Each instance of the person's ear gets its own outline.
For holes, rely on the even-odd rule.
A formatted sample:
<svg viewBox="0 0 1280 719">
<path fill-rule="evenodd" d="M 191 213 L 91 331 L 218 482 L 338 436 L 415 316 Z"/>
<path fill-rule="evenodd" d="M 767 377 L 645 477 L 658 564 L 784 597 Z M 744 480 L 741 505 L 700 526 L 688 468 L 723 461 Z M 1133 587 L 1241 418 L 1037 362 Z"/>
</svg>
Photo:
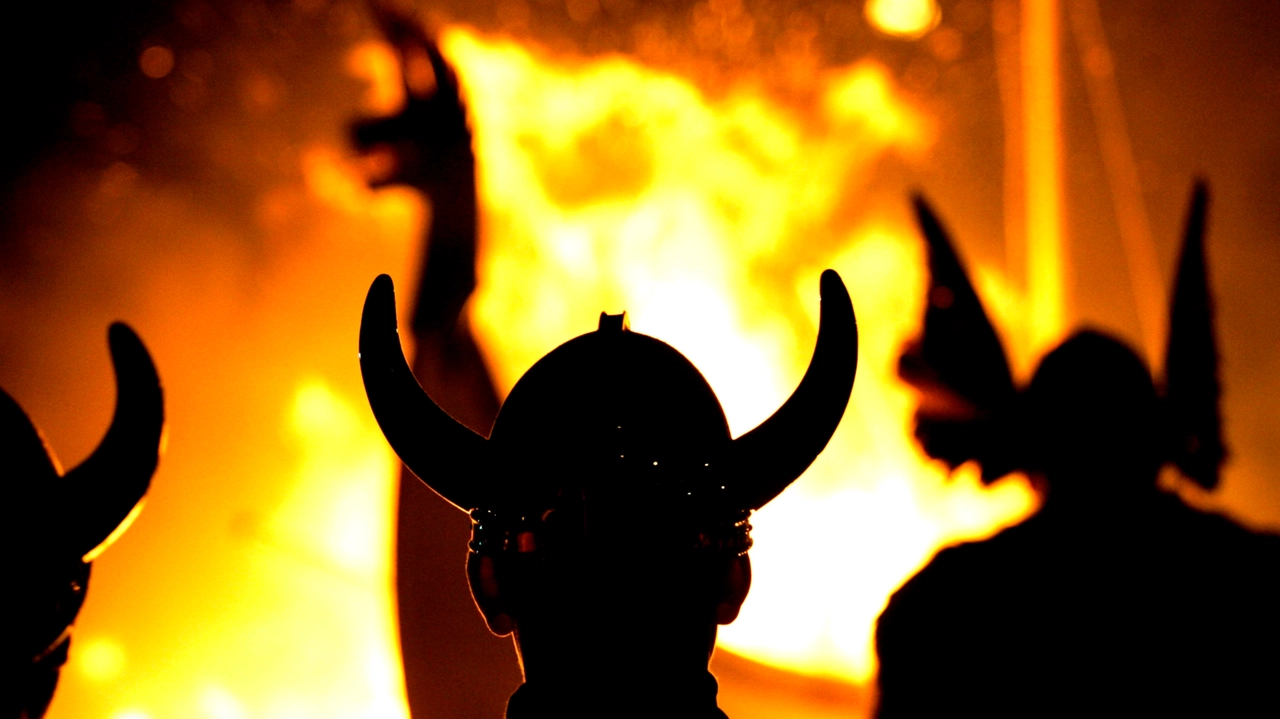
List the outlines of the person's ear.
<svg viewBox="0 0 1280 719">
<path fill-rule="evenodd" d="M 504 636 L 512 632 L 515 627 L 513 618 L 503 610 L 502 593 L 495 560 L 491 557 L 471 552 L 467 561 L 467 571 L 472 595 L 491 632 L 499 636 Z"/>
<path fill-rule="evenodd" d="M 731 560 L 726 568 L 725 579 L 721 596 L 715 611 L 716 624 L 725 625 L 732 623 L 737 617 L 750 588 L 752 575 L 749 555 L 744 554 Z"/>
</svg>

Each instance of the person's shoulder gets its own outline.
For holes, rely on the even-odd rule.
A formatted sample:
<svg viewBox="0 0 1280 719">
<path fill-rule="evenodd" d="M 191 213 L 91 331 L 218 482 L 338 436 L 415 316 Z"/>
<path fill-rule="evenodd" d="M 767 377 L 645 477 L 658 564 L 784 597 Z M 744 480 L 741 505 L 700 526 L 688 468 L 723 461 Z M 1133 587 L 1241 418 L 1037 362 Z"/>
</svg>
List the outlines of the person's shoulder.
<svg viewBox="0 0 1280 719">
<path fill-rule="evenodd" d="M 1272 531 L 1251 529 L 1232 518 L 1219 512 L 1199 509 L 1189 506 L 1175 495 L 1163 496 L 1158 506 L 1159 511 L 1173 531 L 1209 550 L 1231 554 L 1246 553 L 1261 559 L 1266 558 L 1273 560 L 1280 559 L 1280 535 Z"/>
<path fill-rule="evenodd" d="M 940 550 L 925 567 L 907 581 L 892 595 L 880 621 L 881 626 L 898 623 L 911 624 L 927 621 L 929 616 L 940 622 L 953 622 L 956 616 L 970 617 L 986 608 L 1002 604 L 995 600 L 1005 580 L 1018 572 L 1017 567 L 1023 564 L 1028 549 L 1034 542 L 1034 528 L 1028 529 L 1020 525 L 1008 528 L 986 540 L 959 543 Z"/>
<path fill-rule="evenodd" d="M 958 543 L 941 549 L 931 561 L 904 586 L 958 583 L 973 589 L 978 584 L 975 580 L 1008 575 L 1010 563 L 1020 563 L 1038 544 L 1038 533 L 1035 526 L 1030 523 L 1024 523 L 1004 529 L 988 539 Z"/>
</svg>

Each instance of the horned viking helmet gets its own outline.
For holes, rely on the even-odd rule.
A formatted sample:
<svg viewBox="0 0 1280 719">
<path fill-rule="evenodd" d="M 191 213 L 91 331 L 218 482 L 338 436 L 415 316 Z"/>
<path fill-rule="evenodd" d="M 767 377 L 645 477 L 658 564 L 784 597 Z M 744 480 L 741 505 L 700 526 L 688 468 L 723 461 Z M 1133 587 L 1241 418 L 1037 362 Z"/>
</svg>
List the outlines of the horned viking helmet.
<svg viewBox="0 0 1280 719">
<path fill-rule="evenodd" d="M 375 279 L 365 302 L 360 335 L 360 361 L 368 398 L 381 430 L 407 467 L 438 494 L 473 517 L 473 551 L 531 551 L 537 547 L 550 510 L 569 501 L 590 504 L 588 533 L 609 533 L 621 526 L 647 526 L 645 547 L 677 534 L 681 544 L 743 552 L 750 546 L 746 516 L 775 498 L 811 464 L 833 435 L 846 407 L 856 371 L 858 336 L 852 305 L 840 277 L 829 269 L 822 274 L 820 328 L 813 358 L 797 390 L 771 418 L 736 440 L 731 438 L 723 410 L 706 380 L 682 354 L 657 339 L 629 330 L 624 315 L 601 315 L 599 330 L 567 341 L 537 362 L 512 388 L 487 439 L 454 420 L 420 388 L 404 358 L 397 333 L 393 284 L 386 274 Z M 656 524 L 675 522 L 693 533 L 662 532 Z"/>
<path fill-rule="evenodd" d="M 11 606 L 4 651 L 7 676 L 14 677 L 13 692 L 5 692 L 6 715 L 41 717 L 51 698 L 70 643 L 70 629 L 84 600 L 92 560 L 126 529 L 139 510 L 157 465 L 164 422 L 163 395 L 153 362 L 137 335 L 124 324 L 114 323 L 107 334 L 117 380 L 117 401 L 111 426 L 95 451 L 81 464 L 65 473 L 24 411 L 8 394 L 0 390 L 0 464 L 6 476 L 6 491 L 10 493 L 8 517 L 3 524 L 5 546 L 12 548 L 8 556 Z"/>
<path fill-rule="evenodd" d="M 916 417 L 916 434 L 928 454 L 955 467 L 972 459 L 981 464 L 983 481 L 990 482 L 1016 470 L 1058 470 L 1079 477 L 1111 470 L 1131 475 L 1134 482 L 1149 486 L 1162 462 L 1172 462 L 1190 479 L 1208 490 L 1215 488 L 1226 452 L 1220 420 L 1218 362 L 1204 243 L 1209 194 L 1207 185 L 1200 180 L 1191 193 L 1169 315 L 1170 323 L 1163 382 L 1156 382 L 1149 367 L 1123 342 L 1095 331 L 1079 331 L 1044 357 L 1028 387 L 1016 388 L 1004 350 L 943 225 L 922 196 L 915 199 L 916 214 L 929 251 L 930 283 L 922 336 L 907 348 L 900 360 L 900 376 L 921 390 L 924 401 Z"/>
</svg>

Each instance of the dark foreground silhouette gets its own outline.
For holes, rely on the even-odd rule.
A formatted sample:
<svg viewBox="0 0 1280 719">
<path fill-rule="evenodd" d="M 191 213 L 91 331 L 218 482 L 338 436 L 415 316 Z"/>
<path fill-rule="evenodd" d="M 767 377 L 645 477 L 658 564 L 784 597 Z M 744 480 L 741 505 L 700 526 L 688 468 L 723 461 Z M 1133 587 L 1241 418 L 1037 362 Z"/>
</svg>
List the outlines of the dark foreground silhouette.
<svg viewBox="0 0 1280 719">
<path fill-rule="evenodd" d="M 360 343 L 361 367 L 371 407 L 388 441 L 406 465 L 444 499 L 469 512 L 473 521 L 467 572 L 474 598 L 491 631 L 499 635 L 514 633 L 525 681 L 508 702 L 507 717 L 724 717 L 716 705 L 717 684 L 707 669 L 718 625 L 733 622 L 750 586 L 748 515 L 774 498 L 808 467 L 836 430 L 847 403 L 856 370 L 857 329 L 848 295 L 836 273 L 823 274 L 819 338 L 808 370 L 792 397 L 767 421 L 734 441 L 719 403 L 706 381 L 688 360 L 662 341 L 628 330 L 624 315 L 601 315 L 599 330 L 568 341 L 535 364 L 511 390 L 487 439 L 453 419 L 419 387 L 401 353 L 390 277 L 375 280 L 365 304 Z"/>
<path fill-rule="evenodd" d="M 1275 715 L 1280 698 L 1273 689 L 1280 672 L 1277 572 L 1280 568 L 1280 538 L 1250 533 L 1221 517 L 1197 512 L 1157 488 L 1158 471 L 1168 461 L 1207 490 L 1216 486 L 1224 450 L 1219 426 L 1217 366 L 1202 247 L 1207 193 L 1200 185 L 1193 196 L 1174 296 L 1165 380 L 1159 390 L 1142 361 L 1122 343 L 1097 332 L 1079 332 L 1044 358 L 1027 389 L 1015 390 L 1003 351 L 943 229 L 923 201 L 916 201 L 933 275 L 923 337 L 902 357 L 901 374 L 923 391 L 916 433 L 928 453 L 954 466 L 975 459 L 988 482 L 1015 470 L 1027 471 L 1046 492 L 1041 512 L 990 540 L 946 549 L 893 596 L 879 623 L 880 717 L 967 716 L 1208 716 Z"/>
<path fill-rule="evenodd" d="M 108 433 L 89 458 L 65 474 L 24 411 L 8 394 L 0 390 L 0 476 L 4 476 L 6 520 L 1 524 L 6 551 L 3 668 L 5 682 L 0 715 L 6 719 L 39 719 L 48 707 L 70 647 L 72 627 L 86 596 L 92 560 L 126 528 L 140 507 L 157 465 L 164 420 L 162 391 L 151 358 L 135 333 L 119 322 L 110 328 L 109 339 L 118 387 L 116 409 Z"/>
</svg>

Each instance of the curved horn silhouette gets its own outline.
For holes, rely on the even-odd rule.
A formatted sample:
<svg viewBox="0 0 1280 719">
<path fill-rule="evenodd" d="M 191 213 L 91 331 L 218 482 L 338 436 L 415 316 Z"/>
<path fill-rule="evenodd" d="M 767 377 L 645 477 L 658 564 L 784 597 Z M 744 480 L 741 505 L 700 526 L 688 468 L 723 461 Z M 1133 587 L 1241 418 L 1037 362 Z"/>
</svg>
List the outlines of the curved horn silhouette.
<svg viewBox="0 0 1280 719">
<path fill-rule="evenodd" d="M 457 421 L 435 403 L 417 382 L 403 354 L 398 337 L 393 281 L 384 273 L 375 279 L 368 293 L 362 315 L 359 343 L 361 369 L 367 396 L 374 415 L 388 442 L 407 467 L 437 494 L 464 511 L 484 505 L 484 465 L 487 454 L 487 440 Z"/>
<path fill-rule="evenodd" d="M 822 273 L 820 287 L 822 300 L 818 338 L 810 364 L 798 387 L 784 405 L 767 420 L 732 443 L 729 471 L 737 506 L 747 509 L 758 509 L 773 499 L 803 473 L 825 447 L 839 424 L 847 405 L 856 373 L 858 342 L 856 319 L 848 293 L 838 274 L 829 269 Z"/>
<path fill-rule="evenodd" d="M 69 524 L 69 548 L 89 562 L 126 529 L 140 509 L 158 463 L 164 426 L 163 392 L 151 357 L 139 338 L 127 325 L 117 322 L 109 327 L 108 338 L 116 377 L 117 397 L 112 423 L 100 444 L 87 459 L 64 476 L 63 487 L 71 520 Z"/>
</svg>

